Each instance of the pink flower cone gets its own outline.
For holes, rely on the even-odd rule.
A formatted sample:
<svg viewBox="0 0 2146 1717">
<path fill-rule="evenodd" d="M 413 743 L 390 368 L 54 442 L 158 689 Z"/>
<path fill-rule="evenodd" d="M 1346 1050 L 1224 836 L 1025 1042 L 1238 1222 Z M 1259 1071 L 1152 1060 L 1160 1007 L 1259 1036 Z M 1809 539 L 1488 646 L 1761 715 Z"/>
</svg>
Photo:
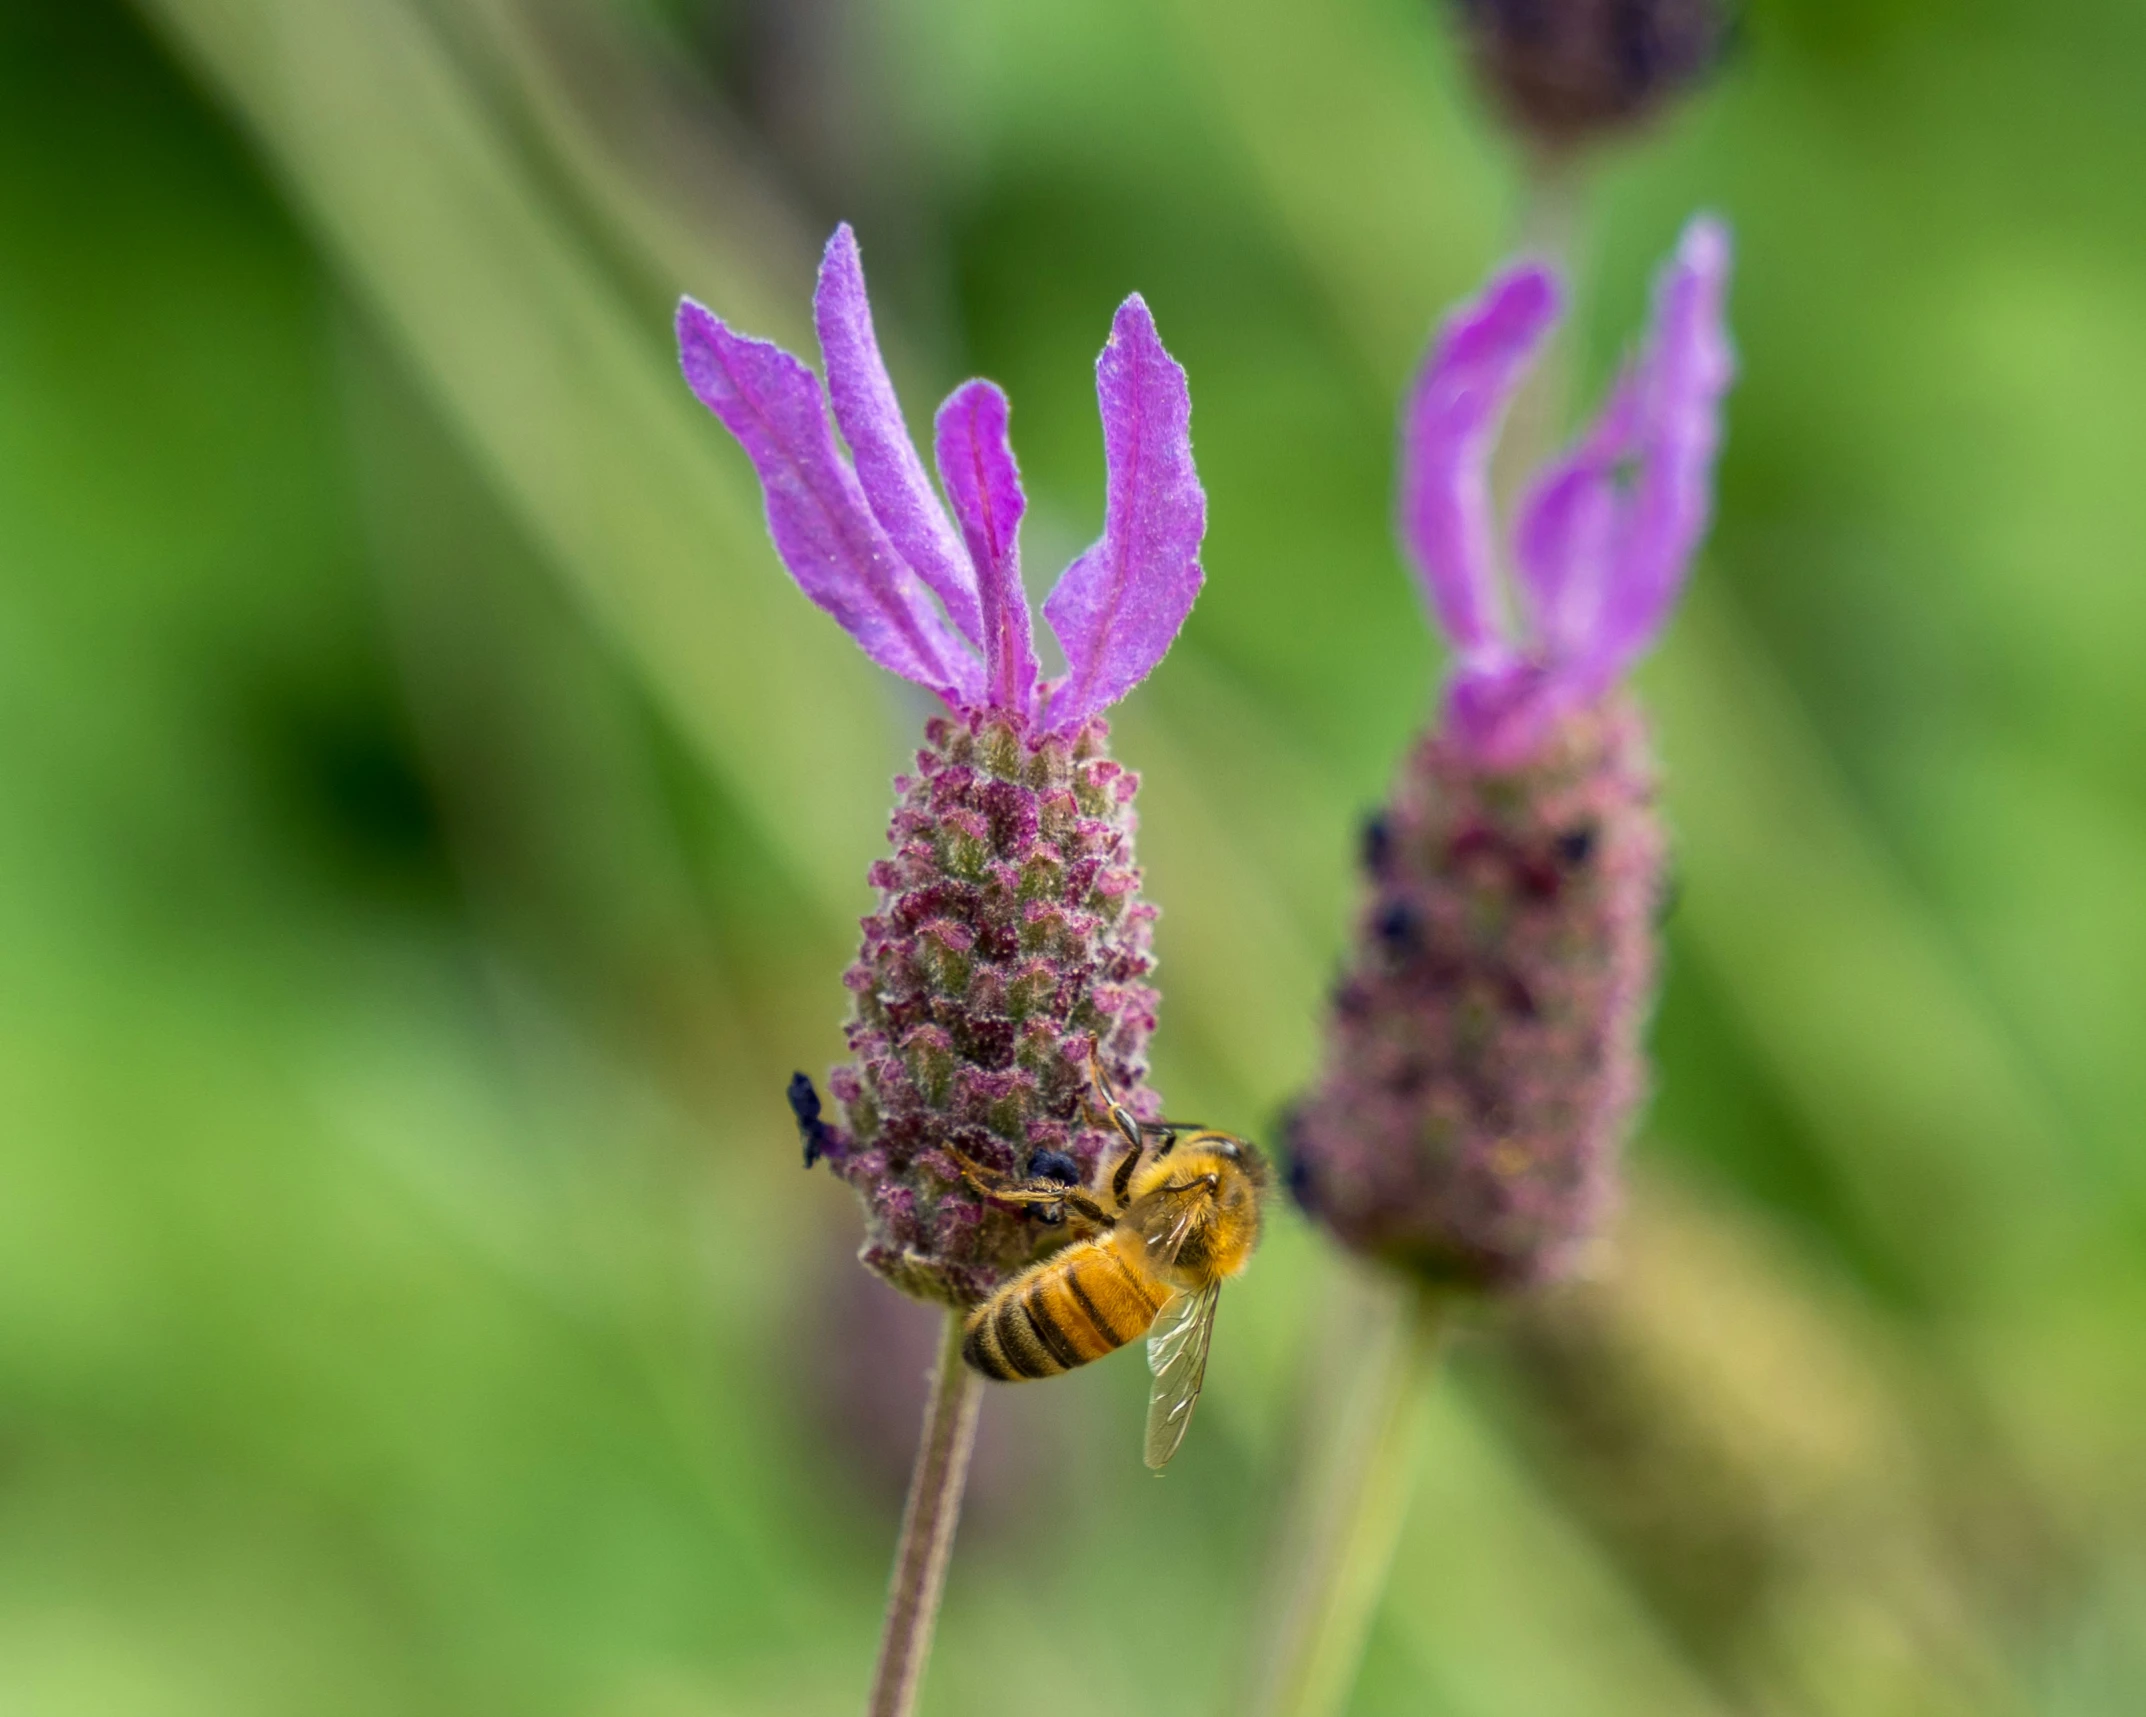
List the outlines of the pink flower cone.
<svg viewBox="0 0 2146 1717">
<path fill-rule="evenodd" d="M 916 1298 L 971 1305 L 1049 1249 L 1057 1237 L 1038 1220 L 983 1203 L 963 1184 L 955 1153 L 999 1171 L 1091 1182 L 1114 1134 L 1094 1124 L 1085 1105 L 1091 1059 L 1141 1115 L 1158 1113 L 1143 1084 L 1156 1007 L 1149 933 L 1156 909 L 1142 901 L 1133 849 L 1135 776 L 1107 756 L 1103 711 L 1137 684 L 1165 654 L 1199 591 L 1206 503 L 1191 459 L 1189 388 L 1137 294 L 1120 306 L 1096 368 L 1108 474 L 1103 536 L 1062 574 L 1043 609 L 1069 663 L 1061 680 L 1040 682 L 1017 545 L 1025 499 L 1008 436 L 1009 402 L 989 381 L 965 382 L 938 411 L 933 445 L 944 505 L 908 434 L 876 343 L 856 241 L 846 225 L 828 243 L 814 306 L 828 383 L 781 349 L 740 335 L 689 299 L 677 317 L 686 380 L 743 446 L 762 482 L 771 537 L 792 577 L 879 664 L 936 692 L 949 712 L 929 722 L 914 773 L 897 778 L 890 855 L 870 870 L 879 899 L 850 972 L 849 1058 L 827 1080 L 843 1123 L 829 1122 L 814 1082 L 799 1073 L 789 1089 L 809 1165 L 823 1159 L 856 1189 L 866 1209 L 865 1263 Z"/>
<path fill-rule="evenodd" d="M 1555 279 L 1533 264 L 1511 269 L 1447 323 L 1410 398 L 1404 429 L 1401 526 L 1430 608 L 1456 649 L 1440 721 L 1405 757 L 1389 808 L 1366 834 L 1368 889 L 1351 964 L 1334 997 L 1321 1082 L 1291 1116 L 1291 1183 L 1301 1204 L 1347 1244 L 1442 1279 L 1489 1287 L 1555 1277 L 1599 1228 L 1615 1189 L 1621 1144 L 1646 1087 L 1642 1036 L 1657 977 L 1656 930 L 1666 844 L 1655 808 L 1656 775 L 1642 715 L 1620 681 L 1665 623 L 1708 521 L 1721 401 L 1734 369 L 1722 322 L 1730 250 L 1722 227 L 1694 221 L 1659 284 L 1650 338 L 1590 431 L 1527 491 L 1513 535 L 1514 587 L 1501 583 L 1487 469 L 1500 416 L 1558 311 Z"/>
</svg>

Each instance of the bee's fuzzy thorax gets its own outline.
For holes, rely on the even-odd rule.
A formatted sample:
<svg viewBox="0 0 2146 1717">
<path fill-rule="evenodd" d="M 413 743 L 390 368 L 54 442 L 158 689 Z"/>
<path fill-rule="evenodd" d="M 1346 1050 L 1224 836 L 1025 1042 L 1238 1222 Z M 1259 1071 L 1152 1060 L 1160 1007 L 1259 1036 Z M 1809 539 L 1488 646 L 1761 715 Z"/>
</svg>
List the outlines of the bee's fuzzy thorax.
<svg viewBox="0 0 2146 1717">
<path fill-rule="evenodd" d="M 1665 844 L 1654 806 L 1655 775 L 1641 718 L 1621 696 L 1567 720 L 1531 765 L 1488 775 L 1443 733 L 1426 737 L 1405 760 L 1393 800 L 1366 842 L 1367 887 L 1353 957 L 1332 1006 L 1324 1082 L 1291 1116 L 1291 1187 L 1302 1204 L 1352 1246 L 1448 1280 L 1507 1287 L 1557 1274 L 1599 1225 L 1613 1188 L 1620 1141 L 1646 1085 L 1640 1041 L 1656 975 L 1655 930 Z"/>
<path fill-rule="evenodd" d="M 1094 719 L 1070 739 L 1026 736 L 1010 718 L 974 714 L 933 720 L 914 774 L 898 778 L 890 857 L 872 867 L 879 908 L 864 920 L 861 953 L 844 978 L 853 998 L 847 1036 L 852 1056 L 828 1080 L 848 1124 L 825 1132 L 820 1150 L 866 1201 L 865 1263 L 909 1294 L 960 1304 L 974 1303 L 1064 1238 L 1033 1218 L 987 1205 L 964 1186 L 949 1148 L 993 1171 L 1022 1174 L 1045 1152 L 1068 1158 L 1091 1185 L 1116 1136 L 1086 1111 L 1091 1051 L 1115 1088 L 1139 1091 L 1158 998 L 1146 982 L 1154 908 L 1140 899 L 1133 850 L 1135 776 L 1105 755 L 1107 724 Z M 1141 1092 L 1139 1113 L 1153 1115 L 1154 1094 Z"/>
</svg>

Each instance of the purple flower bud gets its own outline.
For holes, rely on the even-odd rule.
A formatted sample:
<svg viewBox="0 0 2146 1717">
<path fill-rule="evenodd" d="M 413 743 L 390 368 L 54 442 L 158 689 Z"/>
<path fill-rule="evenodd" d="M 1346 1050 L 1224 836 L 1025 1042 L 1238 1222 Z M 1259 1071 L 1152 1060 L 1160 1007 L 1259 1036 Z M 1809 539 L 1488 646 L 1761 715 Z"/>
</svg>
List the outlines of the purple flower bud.
<svg viewBox="0 0 2146 1717">
<path fill-rule="evenodd" d="M 1440 722 L 1405 758 L 1391 804 L 1366 829 L 1363 852 L 1369 885 L 1352 962 L 1334 997 L 1322 1083 L 1291 1117 L 1291 1182 L 1301 1203 L 1352 1247 L 1475 1286 L 1517 1285 L 1557 1275 L 1598 1227 L 1615 1186 L 1615 1158 L 1645 1085 L 1641 1038 L 1658 966 L 1655 933 L 1665 853 L 1645 724 L 1619 680 L 1665 622 L 1708 515 L 1720 403 L 1733 368 L 1722 323 L 1729 243 L 1718 224 L 1694 221 L 1659 285 L 1650 340 L 1578 446 L 1539 475 L 1520 507 L 1511 586 L 1499 574 L 1487 468 L 1500 415 L 1557 311 L 1556 283 L 1537 267 L 1511 269 L 1447 323 L 1411 396 L 1404 425 L 1402 527 L 1431 608 L 1457 648 Z"/>
<path fill-rule="evenodd" d="M 1154 908 L 1141 901 L 1133 849 L 1135 777 L 1106 755 L 1102 711 L 1136 685 L 1165 654 L 1199 590 L 1206 505 L 1191 456 L 1189 388 L 1137 294 L 1121 305 L 1096 370 L 1108 475 L 1102 537 L 1063 573 L 1043 608 L 1069 662 L 1062 680 L 1040 683 L 1017 538 L 1026 503 L 1008 436 L 1008 400 L 985 380 L 958 387 L 937 413 L 934 452 L 948 506 L 942 507 L 905 427 L 876 342 L 856 242 L 846 225 L 828 243 L 815 304 L 828 390 L 799 359 L 737 333 L 690 299 L 679 308 L 678 335 L 687 382 L 744 447 L 762 482 L 771 536 L 792 577 L 880 664 L 937 692 L 951 713 L 929 722 L 914 774 L 897 778 L 890 856 L 871 867 L 879 901 L 849 973 L 851 1057 L 827 1081 L 846 1125 L 830 1124 L 811 1079 L 799 1074 L 788 1092 L 808 1167 L 824 1158 L 866 1204 L 865 1262 L 907 1294 L 968 1305 L 1052 1247 L 1054 1233 L 1040 1219 L 983 1202 L 963 1180 L 962 1159 L 994 1171 L 1092 1179 L 1116 1135 L 1087 1112 L 1091 1061 L 1141 1116 L 1160 1112 L 1142 1083 L 1158 997 L 1146 984 Z"/>
<path fill-rule="evenodd" d="M 1739 8 L 1730 0 L 1456 0 L 1462 28 L 1479 76 L 1516 129 L 1553 153 L 1645 122 L 1673 98 L 1703 81 L 1718 65 L 1734 34 Z"/>
</svg>

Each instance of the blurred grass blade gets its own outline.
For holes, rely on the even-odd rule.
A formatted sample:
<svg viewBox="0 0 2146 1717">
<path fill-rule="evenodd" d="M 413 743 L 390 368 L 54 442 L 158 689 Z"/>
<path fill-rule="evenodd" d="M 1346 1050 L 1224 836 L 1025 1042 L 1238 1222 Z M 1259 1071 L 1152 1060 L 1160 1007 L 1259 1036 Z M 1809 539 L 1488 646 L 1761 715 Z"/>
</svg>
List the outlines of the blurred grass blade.
<svg viewBox="0 0 2146 1717">
<path fill-rule="evenodd" d="M 1406 7 L 1322 7 L 1315 29 L 1288 0 L 1175 0 L 1178 25 L 1231 126 L 1231 135 L 1309 256 L 1311 277 L 1325 288 L 1347 332 L 1381 369 L 1412 354 L 1425 341 L 1435 308 L 1474 288 L 1473 266 L 1498 240 L 1502 219 L 1487 133 L 1465 123 L 1458 102 L 1435 100 L 1439 81 L 1452 75 Z M 1375 380 L 1398 385 L 1399 369 Z"/>
<path fill-rule="evenodd" d="M 691 80 L 685 65 L 655 59 L 615 8 L 559 0 L 427 0 L 442 29 L 496 82 L 585 218 L 608 237 L 636 289 L 651 288 L 656 309 L 667 312 L 682 283 L 733 322 L 799 351 L 813 340 L 808 296 L 788 287 L 811 276 L 824 234 L 813 233 L 756 166 L 749 146 L 713 93 Z"/>
<path fill-rule="evenodd" d="M 405 0 L 140 0 L 243 119 L 331 256 L 526 528 L 605 626 L 768 839 L 833 916 L 857 896 L 892 757 L 867 667 L 789 585 L 766 543 L 750 478 L 675 376 L 664 328 L 636 326 L 554 216 L 446 52 Z"/>
<path fill-rule="evenodd" d="M 1872 1233 L 1898 1238 L 1936 1272 L 1953 1307 L 2010 1303 L 2047 1271 L 2082 1220 L 2057 1123 L 2016 1049 L 1976 994 L 1942 932 L 1884 859 L 1771 663 L 1739 626 L 1730 596 L 1702 575 L 1669 646 L 1646 678 L 1661 725 L 1685 884 L 1678 913 L 1772 1072 L 1822 1141 Z"/>
</svg>

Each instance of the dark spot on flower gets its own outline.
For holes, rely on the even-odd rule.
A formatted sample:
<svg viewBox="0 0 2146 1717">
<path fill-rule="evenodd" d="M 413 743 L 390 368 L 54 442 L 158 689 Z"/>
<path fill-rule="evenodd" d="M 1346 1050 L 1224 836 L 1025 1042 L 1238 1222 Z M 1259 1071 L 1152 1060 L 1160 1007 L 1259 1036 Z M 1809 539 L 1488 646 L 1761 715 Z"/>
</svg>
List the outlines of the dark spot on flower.
<svg viewBox="0 0 2146 1717">
<path fill-rule="evenodd" d="M 895 902 L 892 917 L 895 927 L 905 933 L 915 932 L 935 919 L 965 924 L 972 923 L 981 916 L 982 891 L 971 883 L 942 877 L 903 895 Z"/>
<path fill-rule="evenodd" d="M 1508 1013 L 1522 1019 L 1531 1020 L 1537 1017 L 1539 1009 L 1531 990 L 1517 974 L 1507 972 L 1500 975 L 1499 985 L 1501 1002 Z"/>
<path fill-rule="evenodd" d="M 1559 859 L 1569 867 L 1576 868 L 1585 864 L 1594 854 L 1598 830 L 1591 824 L 1580 824 L 1558 835 L 1555 845 Z"/>
<path fill-rule="evenodd" d="M 1082 1179 L 1077 1162 L 1070 1154 L 1045 1148 L 1032 1154 L 1028 1162 L 1028 1174 L 1031 1178 L 1044 1179 L 1078 1187 Z"/>
<path fill-rule="evenodd" d="M 787 1085 L 786 1095 L 798 1128 L 803 1149 L 804 1167 L 812 1168 L 829 1147 L 829 1130 L 822 1118 L 822 1102 L 811 1078 L 803 1072 L 795 1072 Z"/>
<path fill-rule="evenodd" d="M 877 1006 L 884 1015 L 888 1029 L 893 1036 L 900 1037 L 916 1026 L 933 1022 L 937 1011 L 934 1005 L 935 998 L 927 992 L 889 997 L 883 993 L 874 998 Z"/>
<path fill-rule="evenodd" d="M 1034 793 L 1010 781 L 992 780 L 976 796 L 989 825 L 993 849 L 999 856 L 1015 856 L 1024 852 L 1040 832 Z"/>
<path fill-rule="evenodd" d="M 1504 845 L 1495 830 L 1481 823 L 1472 823 L 1453 837 L 1448 850 L 1450 862 L 1458 866 L 1473 858 L 1497 854 Z"/>
<path fill-rule="evenodd" d="M 1293 1107 L 1280 1118 L 1279 1129 L 1284 1151 L 1283 1183 L 1290 1197 L 1307 1214 L 1316 1214 L 1316 1194 L 1310 1162 L 1301 1145 L 1304 1129 L 1302 1110 Z"/>
<path fill-rule="evenodd" d="M 1010 1018 L 976 1014 L 957 1006 L 941 1010 L 953 1038 L 956 1051 L 966 1061 L 985 1070 L 1001 1071 L 1014 1065 L 1016 1045 L 1016 1025 Z"/>
<path fill-rule="evenodd" d="M 1387 904 L 1374 920 L 1373 932 L 1391 950 L 1404 951 L 1416 943 L 1421 920 L 1414 908 L 1405 901 L 1396 900 Z"/>
<path fill-rule="evenodd" d="M 1516 1128 L 1516 1117 L 1511 1095 L 1486 1078 L 1478 1077 L 1463 1077 L 1458 1083 L 1479 1128 L 1494 1136 L 1509 1134 Z"/>
<path fill-rule="evenodd" d="M 1411 977 L 1424 993 L 1439 996 L 1451 996 L 1462 990 L 1470 980 L 1471 964 L 1468 959 L 1448 954 L 1438 954 L 1419 963 Z"/>
<path fill-rule="evenodd" d="M 1391 857 L 1392 837 L 1390 825 L 1383 814 L 1375 814 L 1366 819 L 1361 833 L 1361 860 L 1364 868 L 1375 877 L 1382 874 Z"/>
<path fill-rule="evenodd" d="M 1285 1185 L 1292 1199 L 1309 1214 L 1316 1210 L 1311 1188 L 1311 1173 L 1307 1159 L 1292 1156 L 1288 1161 L 1285 1170 Z"/>
<path fill-rule="evenodd" d="M 1523 895 L 1531 901 L 1547 903 L 1556 899 L 1562 889 L 1563 876 L 1552 864 L 1536 859 L 1520 859 L 1514 865 L 1514 880 Z"/>
</svg>

